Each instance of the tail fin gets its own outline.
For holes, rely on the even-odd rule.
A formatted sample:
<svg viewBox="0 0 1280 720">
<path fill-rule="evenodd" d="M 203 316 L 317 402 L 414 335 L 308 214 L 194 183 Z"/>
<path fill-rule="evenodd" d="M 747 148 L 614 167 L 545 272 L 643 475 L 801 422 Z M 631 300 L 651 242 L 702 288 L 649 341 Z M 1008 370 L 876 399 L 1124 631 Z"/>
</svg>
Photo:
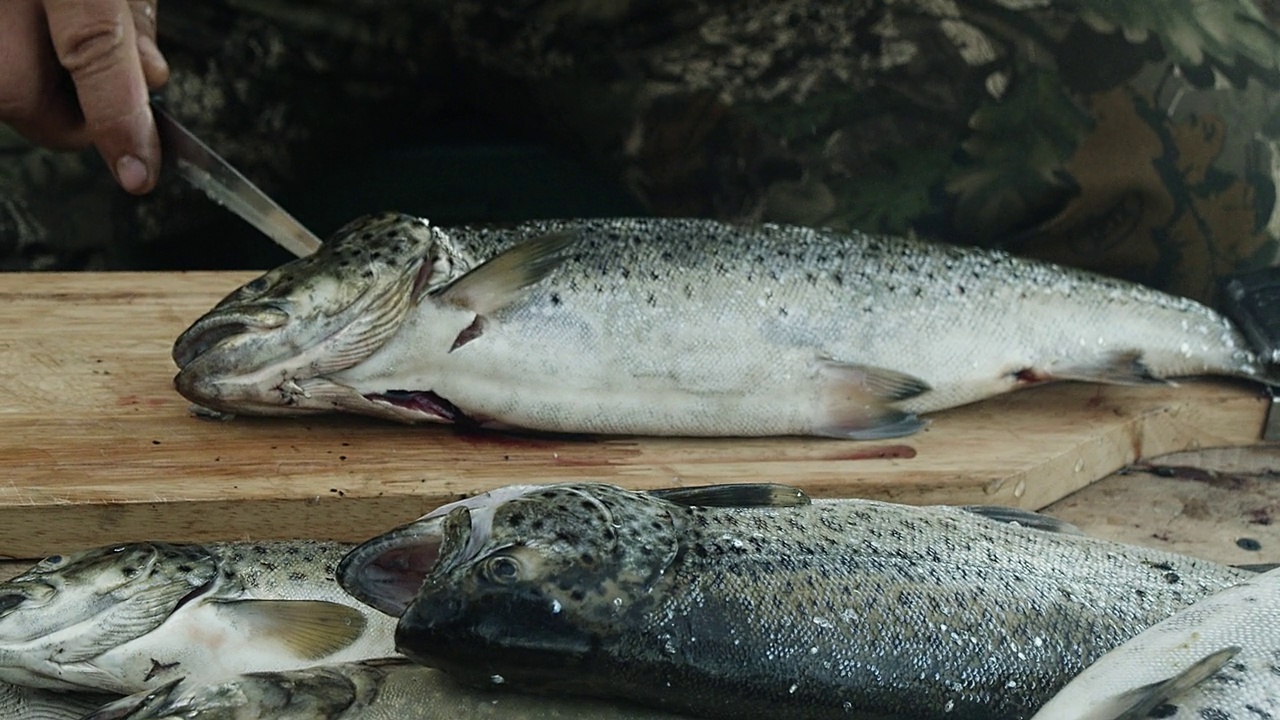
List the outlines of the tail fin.
<svg viewBox="0 0 1280 720">
<path fill-rule="evenodd" d="M 1271 267 L 1229 276 L 1221 283 L 1221 302 L 1224 313 L 1237 325 L 1248 340 L 1263 367 L 1259 380 L 1273 387 L 1280 387 L 1280 267 Z"/>
</svg>

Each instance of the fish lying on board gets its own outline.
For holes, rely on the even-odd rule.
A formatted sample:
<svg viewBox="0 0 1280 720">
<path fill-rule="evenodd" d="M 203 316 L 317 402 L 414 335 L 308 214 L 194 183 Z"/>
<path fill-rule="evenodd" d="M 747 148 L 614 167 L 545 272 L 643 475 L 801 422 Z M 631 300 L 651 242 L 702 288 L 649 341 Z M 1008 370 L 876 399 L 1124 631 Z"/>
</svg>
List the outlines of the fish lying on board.
<svg viewBox="0 0 1280 720">
<path fill-rule="evenodd" d="M 1273 570 L 1208 597 L 1140 633 L 1087 667 L 1034 716 L 1035 720 L 1135 720 L 1148 717 L 1193 720 L 1267 719 L 1280 716 L 1280 570 Z"/>
<path fill-rule="evenodd" d="M 553 698 L 461 687 L 440 672 L 401 659 L 332 665 L 286 672 L 249 674 L 219 683 L 200 686 L 178 681 L 159 689 L 126 698 L 106 706 L 84 720 L 343 720 L 466 720 L 488 718 L 507 720 L 678 720 L 678 716 L 646 708 L 581 698 Z"/>
<path fill-rule="evenodd" d="M 815 435 L 866 439 L 910 434 L 923 426 L 918 414 L 964 404 L 1035 382 L 1056 379 L 1143 384 L 1177 376 L 1222 375 L 1265 380 L 1268 373 L 1230 322 L 1202 305 L 1136 285 L 984 250 L 786 226 L 737 227 L 706 220 L 643 219 L 530 222 L 509 230 L 439 229 L 408 215 L 386 214 L 359 219 L 338 231 L 318 252 L 275 269 L 236 290 L 180 335 L 173 348 L 178 392 L 198 405 L 228 413 L 281 415 L 342 411 L 411 422 L 444 422 L 565 432 L 702 436 Z"/>
<path fill-rule="evenodd" d="M 300 541 L 290 542 L 175 545 L 160 543 L 123 544 L 47 558 L 28 571 L 0 585 L 0 681 L 38 688 L 134 693 L 181 676 L 208 682 L 255 670 L 283 670 L 318 664 L 392 656 L 394 621 L 350 598 L 334 581 L 335 564 L 351 546 L 334 543 Z"/>
<path fill-rule="evenodd" d="M 507 487 L 450 504 L 358 547 L 339 564 L 338 580 L 350 593 L 399 619 L 396 647 L 410 658 L 481 686 L 500 678 L 512 689 L 618 698 L 707 718 L 845 718 L 851 713 L 914 720 L 1024 720 L 1088 664 L 1150 624 L 1253 573 L 1169 553 L 1004 521 L 1012 519 L 1053 527 L 1051 519 L 1003 508 L 986 518 L 984 508 L 916 507 L 861 500 L 811 501 L 795 490 L 768 486 L 723 486 L 642 493 L 602 484 Z"/>
</svg>

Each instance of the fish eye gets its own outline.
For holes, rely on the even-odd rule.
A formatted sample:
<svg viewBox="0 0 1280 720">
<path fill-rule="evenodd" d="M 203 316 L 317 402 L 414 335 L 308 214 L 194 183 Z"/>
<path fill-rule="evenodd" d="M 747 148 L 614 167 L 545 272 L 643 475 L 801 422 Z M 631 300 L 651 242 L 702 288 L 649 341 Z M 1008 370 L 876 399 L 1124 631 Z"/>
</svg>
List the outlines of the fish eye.
<svg viewBox="0 0 1280 720">
<path fill-rule="evenodd" d="M 55 569 L 63 564 L 65 560 L 65 557 L 60 555 L 51 555 L 43 559 L 38 565 L 43 569 Z"/>
<path fill-rule="evenodd" d="M 485 561 L 483 568 L 484 575 L 490 580 L 502 584 L 507 584 L 517 581 L 521 574 L 521 566 L 519 561 L 513 557 L 504 554 L 492 557 Z"/>
<path fill-rule="evenodd" d="M 257 294 L 267 289 L 268 281 L 266 277 L 262 276 L 244 285 L 242 289 L 247 293 Z"/>
</svg>

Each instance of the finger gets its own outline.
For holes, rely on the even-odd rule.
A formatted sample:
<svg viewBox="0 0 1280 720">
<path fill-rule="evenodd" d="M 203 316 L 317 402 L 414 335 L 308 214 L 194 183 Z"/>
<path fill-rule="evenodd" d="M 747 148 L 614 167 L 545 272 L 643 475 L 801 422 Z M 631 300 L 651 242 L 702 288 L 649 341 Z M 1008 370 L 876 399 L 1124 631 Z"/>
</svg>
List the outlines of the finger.
<svg viewBox="0 0 1280 720">
<path fill-rule="evenodd" d="M 126 0 L 45 0 L 45 9 L 54 48 L 60 63 L 71 75 L 89 135 L 115 174 L 118 183 L 132 193 L 144 193 L 154 186 L 160 155 L 159 142 L 148 102 L 148 92 L 139 56 L 132 13 Z"/>
<path fill-rule="evenodd" d="M 43 146 L 65 149 L 81 147 L 89 144 L 82 117 L 69 89 L 65 74 L 57 61 L 49 35 L 43 10 L 39 3 L 17 2 L 10 6 L 5 18 L 7 41 L 0 43 L 0 90 L 0 122 L 6 122 L 25 137 Z"/>
<path fill-rule="evenodd" d="M 139 54 L 147 86 L 151 89 L 157 89 L 167 82 L 169 75 L 169 67 L 157 44 L 157 0 L 128 0 L 133 17 Z"/>
</svg>

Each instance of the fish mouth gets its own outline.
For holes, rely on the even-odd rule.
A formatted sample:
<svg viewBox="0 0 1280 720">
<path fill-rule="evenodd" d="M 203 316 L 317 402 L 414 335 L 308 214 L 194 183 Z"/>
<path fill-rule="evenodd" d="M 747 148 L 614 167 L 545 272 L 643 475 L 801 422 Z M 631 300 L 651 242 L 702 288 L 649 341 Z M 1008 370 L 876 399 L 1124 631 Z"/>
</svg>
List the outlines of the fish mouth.
<svg viewBox="0 0 1280 720">
<path fill-rule="evenodd" d="M 281 327 L 287 323 L 290 317 L 287 312 L 277 307 L 271 306 L 248 311 L 212 312 L 197 321 L 177 338 L 172 349 L 172 358 L 181 371 L 192 363 L 229 339 L 243 336 L 250 333 L 266 332 Z"/>
<path fill-rule="evenodd" d="M 389 616 L 400 617 L 416 598 L 421 587 L 437 564 L 444 541 L 442 518 L 428 517 L 401 527 L 361 544 L 349 552 L 340 562 L 336 570 L 337 580 L 343 589 L 358 600 Z"/>
<path fill-rule="evenodd" d="M 348 594 L 388 615 L 399 618 L 415 600 L 423 584 L 440 563 L 446 540 L 450 540 L 452 562 L 473 553 L 490 533 L 494 509 L 509 500 L 536 490 L 538 485 L 510 485 L 443 505 L 415 521 L 391 530 L 356 547 L 340 561 L 336 574 L 339 583 Z M 461 508 L 469 510 L 464 521 L 454 512 Z M 464 524 L 466 540 L 458 545 L 456 536 L 462 533 Z"/>
</svg>

